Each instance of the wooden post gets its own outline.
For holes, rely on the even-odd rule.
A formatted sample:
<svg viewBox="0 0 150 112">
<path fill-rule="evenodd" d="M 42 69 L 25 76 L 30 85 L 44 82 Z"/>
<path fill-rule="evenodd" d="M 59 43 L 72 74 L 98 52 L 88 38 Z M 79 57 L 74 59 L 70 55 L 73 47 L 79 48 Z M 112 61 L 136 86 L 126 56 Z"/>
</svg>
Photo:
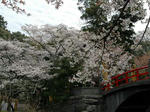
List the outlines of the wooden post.
<svg viewBox="0 0 150 112">
<path fill-rule="evenodd" d="M 139 70 L 136 70 L 136 77 L 137 79 L 135 80 L 139 80 Z"/>
<path fill-rule="evenodd" d="M 147 75 L 150 79 L 150 58 L 148 61 L 148 75 Z"/>
<path fill-rule="evenodd" d="M 118 76 L 115 77 L 115 83 L 117 88 L 119 85 Z"/>
<path fill-rule="evenodd" d="M 125 82 L 126 84 L 130 81 L 127 80 L 129 80 L 128 75 L 128 73 L 126 73 L 125 76 Z"/>
</svg>

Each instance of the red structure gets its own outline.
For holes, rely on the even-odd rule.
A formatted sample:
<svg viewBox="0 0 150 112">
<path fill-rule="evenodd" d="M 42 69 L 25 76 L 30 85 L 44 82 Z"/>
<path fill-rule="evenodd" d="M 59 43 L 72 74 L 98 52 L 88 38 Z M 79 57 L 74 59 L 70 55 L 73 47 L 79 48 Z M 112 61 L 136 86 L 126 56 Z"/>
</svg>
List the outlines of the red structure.
<svg viewBox="0 0 150 112">
<path fill-rule="evenodd" d="M 121 74 L 119 74 L 115 76 L 111 77 L 111 81 L 107 83 L 103 83 L 102 85 L 102 87 L 103 85 L 102 90 L 107 91 L 111 89 L 112 88 L 121 86 L 125 84 L 131 83 L 139 80 L 143 80 L 150 79 L 150 77 L 148 71 L 148 66 L 144 66 L 144 67 L 137 68 L 123 73 Z"/>
</svg>

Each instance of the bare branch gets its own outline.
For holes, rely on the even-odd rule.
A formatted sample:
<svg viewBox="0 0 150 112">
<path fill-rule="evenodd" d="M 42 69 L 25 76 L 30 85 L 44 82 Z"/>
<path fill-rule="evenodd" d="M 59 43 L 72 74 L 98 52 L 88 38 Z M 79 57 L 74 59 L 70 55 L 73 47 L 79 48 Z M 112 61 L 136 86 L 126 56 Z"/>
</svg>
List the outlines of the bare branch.
<svg viewBox="0 0 150 112">
<path fill-rule="evenodd" d="M 143 33 L 141 38 L 133 50 L 135 50 L 142 41 L 145 35 L 145 34 L 147 31 L 150 21 L 150 15 L 148 21 L 148 22 Z"/>
<path fill-rule="evenodd" d="M 32 40 L 39 44 L 40 46 L 48 52 L 51 57 L 52 55 L 52 53 L 47 49 L 46 45 L 43 44 L 32 37 L 29 31 L 24 29 L 28 34 Z"/>
</svg>

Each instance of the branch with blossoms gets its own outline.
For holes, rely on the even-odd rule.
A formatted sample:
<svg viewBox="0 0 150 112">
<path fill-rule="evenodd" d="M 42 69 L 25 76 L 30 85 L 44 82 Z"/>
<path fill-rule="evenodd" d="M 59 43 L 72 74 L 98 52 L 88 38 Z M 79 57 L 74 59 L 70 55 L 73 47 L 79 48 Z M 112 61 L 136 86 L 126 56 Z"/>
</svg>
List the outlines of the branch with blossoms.
<svg viewBox="0 0 150 112">
<path fill-rule="evenodd" d="M 106 40 L 107 42 L 107 37 L 110 36 L 110 35 L 117 24 L 119 20 L 123 14 L 124 11 L 128 4 L 129 4 L 130 0 L 126 0 L 125 4 L 124 4 L 123 8 L 121 8 L 120 14 L 116 20 L 115 21 L 113 25 L 111 26 L 109 32 L 105 35 L 107 36 L 105 36 L 100 40 L 104 40 L 104 44 Z"/>
<path fill-rule="evenodd" d="M 23 13 L 28 15 L 29 17 L 30 15 L 30 13 L 28 13 L 25 11 L 26 10 L 21 8 L 17 5 L 21 4 L 19 5 L 25 5 L 25 1 L 21 0 L 2 0 L 2 2 L 1 3 L 5 5 L 7 7 L 11 9 L 17 13 Z"/>
<path fill-rule="evenodd" d="M 18 5 L 27 5 L 25 1 L 26 0 L 2 0 L 2 2 L 1 3 L 5 5 L 7 7 L 11 9 L 17 13 L 22 13 L 27 15 L 28 16 L 32 15 L 31 14 L 25 11 L 27 10 L 22 8 Z M 58 9 L 63 3 L 63 1 L 61 0 L 45 0 L 48 4 L 52 3 L 50 4 L 55 5 L 55 8 Z"/>
</svg>

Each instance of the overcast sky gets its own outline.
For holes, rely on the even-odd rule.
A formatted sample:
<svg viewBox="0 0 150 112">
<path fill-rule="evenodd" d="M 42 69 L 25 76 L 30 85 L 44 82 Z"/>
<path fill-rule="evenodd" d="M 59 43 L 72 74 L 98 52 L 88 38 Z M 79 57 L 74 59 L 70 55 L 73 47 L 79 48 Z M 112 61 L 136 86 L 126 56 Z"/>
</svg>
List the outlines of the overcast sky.
<svg viewBox="0 0 150 112">
<path fill-rule="evenodd" d="M 27 16 L 24 14 L 18 14 L 4 6 L 2 5 L 4 4 L 0 4 L 0 15 L 2 15 L 8 23 L 8 29 L 12 31 L 16 31 L 21 30 L 21 26 L 25 24 L 42 25 L 47 24 L 56 25 L 60 24 L 64 24 L 70 27 L 74 27 L 78 29 L 80 29 L 82 22 L 80 19 L 81 14 L 77 7 L 77 0 L 64 0 L 64 4 L 57 10 L 54 6 L 50 5 L 49 5 L 43 0 L 24 0 L 26 1 L 26 5 L 23 7 L 27 10 L 26 11 L 31 13 L 31 16 Z"/>
<path fill-rule="evenodd" d="M 64 2 L 64 3 L 57 11 L 54 6 L 50 5 L 49 5 L 43 0 L 24 0 L 26 1 L 26 5 L 23 7 L 25 8 L 27 12 L 31 13 L 31 16 L 27 16 L 24 14 L 18 14 L 10 9 L 9 9 L 1 4 L 0 5 L 0 15 L 2 15 L 8 23 L 8 29 L 11 31 L 21 31 L 21 26 L 27 24 L 40 25 L 49 24 L 53 25 L 64 24 L 70 27 L 75 27 L 76 29 L 80 29 L 81 25 L 82 27 L 83 22 L 80 18 L 81 14 L 77 7 L 77 1 L 79 0 L 63 0 Z M 136 24 L 135 30 L 138 31 L 140 31 L 144 29 L 146 25 L 141 25 L 140 21 L 138 24 Z"/>
</svg>

